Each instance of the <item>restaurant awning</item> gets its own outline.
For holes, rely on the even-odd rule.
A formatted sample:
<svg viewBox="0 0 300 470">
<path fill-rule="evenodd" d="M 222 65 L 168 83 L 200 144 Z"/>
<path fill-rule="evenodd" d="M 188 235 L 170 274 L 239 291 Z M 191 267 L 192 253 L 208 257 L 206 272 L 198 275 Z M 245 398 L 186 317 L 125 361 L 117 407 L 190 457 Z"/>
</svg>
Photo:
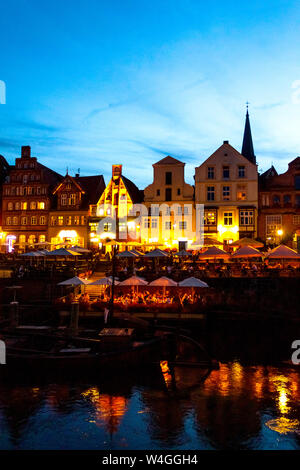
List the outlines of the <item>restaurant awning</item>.
<svg viewBox="0 0 300 470">
<path fill-rule="evenodd" d="M 254 239 L 246 237 L 244 237 L 232 243 L 231 246 L 237 247 L 250 246 L 256 248 L 261 248 L 265 245 L 264 244 Z"/>
<path fill-rule="evenodd" d="M 81 254 L 77 252 L 70 250 L 68 250 L 64 248 L 60 248 L 52 251 L 50 251 L 45 255 L 48 256 L 81 256 Z"/>
<path fill-rule="evenodd" d="M 69 249 L 69 250 L 74 251 L 80 253 L 90 253 L 91 251 L 91 250 L 75 245 L 76 246 L 71 246 Z"/>
<path fill-rule="evenodd" d="M 226 252 L 214 246 L 212 246 L 208 248 L 207 249 L 204 253 L 200 253 L 199 256 L 199 258 L 204 259 L 218 259 L 216 258 L 223 259 L 229 257 L 229 253 Z"/>
<path fill-rule="evenodd" d="M 123 281 L 118 284 L 120 286 L 138 286 L 147 285 L 148 283 L 148 282 L 141 278 L 137 276 L 131 276 L 131 277 Z"/>
<path fill-rule="evenodd" d="M 137 258 L 138 256 L 137 254 L 130 250 L 125 250 L 127 251 L 120 252 L 116 255 L 117 257 L 122 258 Z"/>
<path fill-rule="evenodd" d="M 167 257 L 168 255 L 169 254 L 164 251 L 159 249 L 156 249 L 152 251 L 145 254 L 144 257 L 154 258 L 161 257 Z"/>
<path fill-rule="evenodd" d="M 45 256 L 45 253 L 41 250 L 42 251 L 38 250 L 37 251 L 29 252 L 21 254 L 20 255 L 20 256 L 25 257 L 40 257 Z"/>
<path fill-rule="evenodd" d="M 284 245 L 279 245 L 266 255 L 267 258 L 272 259 L 287 259 L 300 260 L 300 254 L 298 253 L 294 250 Z"/>
<path fill-rule="evenodd" d="M 75 276 L 75 277 L 68 279 L 57 284 L 60 285 L 85 285 L 89 284 L 89 281 L 78 277 L 79 276 Z"/>
<path fill-rule="evenodd" d="M 149 283 L 150 286 L 157 286 L 168 287 L 177 286 L 178 284 L 178 283 L 171 279 L 167 277 L 163 276 Z"/>
<path fill-rule="evenodd" d="M 108 276 L 110 277 L 106 277 L 99 279 L 98 279 L 94 281 L 89 283 L 89 286 L 102 285 L 112 285 L 112 277 Z M 119 284 L 119 281 L 116 280 L 116 278 L 114 282 L 116 286 L 117 285 Z"/>
<path fill-rule="evenodd" d="M 192 256 L 192 253 L 188 252 L 184 250 L 181 250 L 181 251 L 174 253 L 174 256 L 184 257 L 185 256 Z"/>
<path fill-rule="evenodd" d="M 264 255 L 255 248 L 250 246 L 243 246 L 236 251 L 236 252 L 231 255 L 231 258 L 244 258 L 257 257 L 261 257 Z"/>
<path fill-rule="evenodd" d="M 203 281 L 200 280 L 200 279 L 193 277 L 189 277 L 178 283 L 180 284 L 177 284 L 181 287 L 209 287 L 208 284 Z"/>
</svg>

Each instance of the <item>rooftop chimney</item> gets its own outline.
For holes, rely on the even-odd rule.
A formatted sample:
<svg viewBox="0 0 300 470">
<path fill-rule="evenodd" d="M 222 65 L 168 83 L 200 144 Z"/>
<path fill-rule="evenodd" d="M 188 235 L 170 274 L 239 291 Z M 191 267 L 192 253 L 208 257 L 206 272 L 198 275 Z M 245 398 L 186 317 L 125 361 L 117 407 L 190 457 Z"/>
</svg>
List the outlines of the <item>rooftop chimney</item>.
<svg viewBox="0 0 300 470">
<path fill-rule="evenodd" d="M 22 146 L 21 149 L 21 158 L 30 158 L 31 156 L 31 147 L 29 146 Z"/>
<path fill-rule="evenodd" d="M 229 144 L 229 141 L 228 140 L 224 140 L 223 143 L 224 144 Z"/>
</svg>

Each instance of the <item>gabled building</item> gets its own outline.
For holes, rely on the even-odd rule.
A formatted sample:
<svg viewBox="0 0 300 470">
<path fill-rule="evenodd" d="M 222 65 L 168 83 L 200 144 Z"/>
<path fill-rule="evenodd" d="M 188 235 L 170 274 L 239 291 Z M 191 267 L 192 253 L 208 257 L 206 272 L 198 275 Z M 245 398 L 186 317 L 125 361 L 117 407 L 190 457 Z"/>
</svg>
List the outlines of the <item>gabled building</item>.
<svg viewBox="0 0 300 470">
<path fill-rule="evenodd" d="M 186 183 L 184 173 L 185 164 L 177 159 L 167 156 L 153 165 L 153 183 L 146 187 L 144 191 L 144 203 L 147 209 L 147 213 L 142 217 L 141 234 L 142 241 L 146 243 L 157 243 L 166 247 L 178 249 L 179 244 L 186 246 L 192 244 L 195 240 L 194 191 L 194 187 Z"/>
<path fill-rule="evenodd" d="M 248 110 L 247 110 L 242 150 L 241 154 L 226 141 L 206 160 L 195 170 L 195 204 L 204 204 L 204 235 L 216 238 L 226 246 L 243 237 L 257 237 L 258 184 L 258 176 L 256 158 L 254 154 L 250 124 Z"/>
<path fill-rule="evenodd" d="M 279 174 L 273 166 L 268 170 L 259 176 L 259 237 L 271 245 L 283 242 L 300 251 L 300 157 L 298 157 L 288 164 L 288 169 L 285 173 Z"/>
<path fill-rule="evenodd" d="M 138 220 L 139 210 L 136 214 L 133 210 L 135 204 L 140 204 L 143 200 L 143 191 L 139 190 L 136 185 L 122 174 L 122 165 L 112 165 L 112 177 L 102 194 L 98 199 L 91 209 L 90 228 L 90 238 L 95 247 L 100 247 L 104 244 L 106 240 L 116 240 L 121 243 L 140 240 L 140 225 Z"/>
<path fill-rule="evenodd" d="M 36 157 L 31 157 L 31 150 L 30 146 L 23 146 L 21 150 L 21 157 L 15 159 L 15 165 L 11 167 L 9 175 L 3 184 L 2 201 L 2 216 L 3 222 L 2 229 L 4 233 L 4 250 L 10 252 L 14 250 L 19 251 L 23 251 L 45 245 L 47 241 L 48 220 L 51 204 L 52 190 L 62 178 L 62 176 L 38 162 Z"/>
<path fill-rule="evenodd" d="M 91 214 L 91 206 L 97 203 L 105 188 L 105 183 L 102 175 L 80 177 L 78 173 L 73 177 L 67 174 L 53 190 L 53 196 L 52 207 L 49 216 L 48 239 L 50 241 L 52 249 L 63 246 L 72 246 L 77 245 L 86 248 L 89 246 L 89 217 Z"/>
</svg>

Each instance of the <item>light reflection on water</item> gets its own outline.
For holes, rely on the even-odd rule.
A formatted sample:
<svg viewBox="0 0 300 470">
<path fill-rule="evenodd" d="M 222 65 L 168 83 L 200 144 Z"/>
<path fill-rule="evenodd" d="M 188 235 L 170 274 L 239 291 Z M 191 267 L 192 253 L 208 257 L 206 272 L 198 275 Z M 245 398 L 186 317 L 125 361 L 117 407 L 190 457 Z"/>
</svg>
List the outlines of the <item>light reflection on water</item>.
<svg viewBox="0 0 300 470">
<path fill-rule="evenodd" d="M 220 448 L 243 449 L 300 449 L 300 391 L 300 376 L 298 369 L 261 366 L 243 366 L 238 361 L 221 365 L 219 370 L 212 371 L 206 378 L 202 378 L 199 369 L 175 371 L 171 387 L 170 370 L 164 370 L 166 377 L 159 370 L 146 374 L 147 378 L 140 375 L 116 377 L 112 380 L 101 380 L 88 384 L 61 383 L 26 385 L 0 385 L 0 449 L 7 449 L 216 449 Z"/>
</svg>

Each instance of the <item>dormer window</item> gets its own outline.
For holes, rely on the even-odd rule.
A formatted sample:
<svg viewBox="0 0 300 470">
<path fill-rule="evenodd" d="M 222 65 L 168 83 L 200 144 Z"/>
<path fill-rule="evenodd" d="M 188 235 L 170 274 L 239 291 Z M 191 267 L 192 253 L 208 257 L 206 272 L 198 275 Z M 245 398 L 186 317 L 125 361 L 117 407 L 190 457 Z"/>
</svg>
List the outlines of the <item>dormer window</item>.
<svg viewBox="0 0 300 470">
<path fill-rule="evenodd" d="M 71 189 L 71 183 L 68 182 L 66 185 L 66 189 L 69 190 Z"/>
</svg>

